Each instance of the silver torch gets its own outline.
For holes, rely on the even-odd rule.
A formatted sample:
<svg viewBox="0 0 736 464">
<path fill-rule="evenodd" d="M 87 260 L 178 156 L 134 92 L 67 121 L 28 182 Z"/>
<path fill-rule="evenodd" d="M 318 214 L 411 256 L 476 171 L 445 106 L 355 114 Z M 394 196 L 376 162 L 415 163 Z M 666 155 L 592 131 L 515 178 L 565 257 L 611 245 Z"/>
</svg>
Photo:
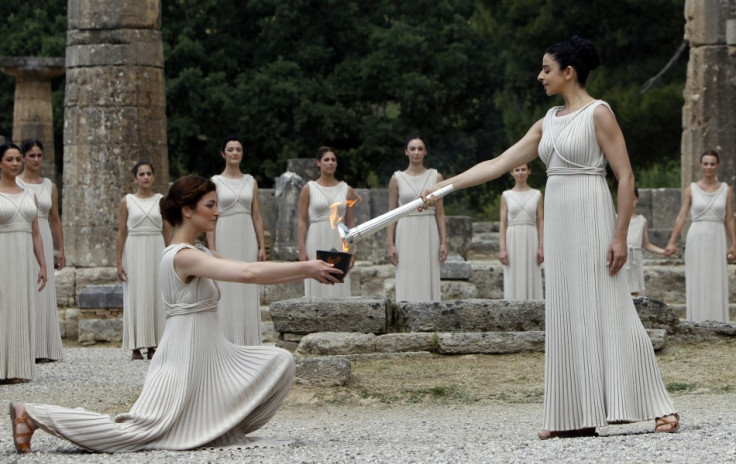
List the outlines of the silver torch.
<svg viewBox="0 0 736 464">
<path fill-rule="evenodd" d="M 342 222 L 338 224 L 338 229 L 340 237 L 345 243 L 353 244 L 375 233 L 414 211 L 424 204 L 423 199 L 419 198 L 410 202 L 352 228 L 349 228 Z M 439 199 L 445 196 L 454 190 L 453 184 L 451 184 L 437 190 L 426 197 L 429 199 Z"/>
</svg>

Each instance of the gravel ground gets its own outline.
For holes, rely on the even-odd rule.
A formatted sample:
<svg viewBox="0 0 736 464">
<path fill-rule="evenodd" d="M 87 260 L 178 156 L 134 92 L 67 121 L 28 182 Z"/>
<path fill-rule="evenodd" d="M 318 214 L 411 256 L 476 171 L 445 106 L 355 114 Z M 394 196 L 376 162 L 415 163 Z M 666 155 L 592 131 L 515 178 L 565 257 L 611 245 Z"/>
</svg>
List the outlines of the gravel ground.
<svg viewBox="0 0 736 464">
<path fill-rule="evenodd" d="M 538 440 L 536 436 L 541 419 L 541 405 L 497 402 L 480 405 L 437 406 L 433 404 L 352 406 L 322 404 L 318 406 L 289 403 L 256 435 L 294 440 L 294 444 L 275 448 L 237 449 L 207 449 L 177 452 L 165 451 L 126 453 L 111 455 L 87 453 L 40 430 L 33 437 L 34 455 L 20 456 L 14 453 L 7 407 L 2 408 L 4 425 L 0 426 L 0 461 L 7 463 L 234 463 L 247 462 L 270 463 L 341 463 L 345 462 L 426 463 L 456 462 L 469 463 L 591 462 L 604 463 L 635 462 L 670 462 L 677 463 L 736 462 L 736 393 L 720 394 L 684 394 L 675 396 L 683 424 L 681 434 L 652 434 L 653 422 L 604 427 L 597 438 Z M 129 361 L 127 352 L 109 348 L 68 348 L 65 362 L 39 365 L 36 381 L 24 385 L 0 385 L 0 402 L 23 400 L 83 407 L 112 414 L 126 411 L 137 395 L 148 365 L 147 361 Z"/>
</svg>

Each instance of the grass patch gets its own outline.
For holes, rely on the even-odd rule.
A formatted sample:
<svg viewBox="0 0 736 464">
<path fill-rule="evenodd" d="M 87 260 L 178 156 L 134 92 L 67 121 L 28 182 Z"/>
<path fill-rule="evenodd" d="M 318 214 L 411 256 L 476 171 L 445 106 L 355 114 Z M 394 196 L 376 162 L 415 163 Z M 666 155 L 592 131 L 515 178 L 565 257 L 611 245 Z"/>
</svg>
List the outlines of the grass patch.
<svg viewBox="0 0 736 464">
<path fill-rule="evenodd" d="M 696 389 L 697 385 L 694 383 L 672 382 L 666 384 L 667 391 L 671 393 L 678 392 L 683 392 L 692 391 Z"/>
</svg>

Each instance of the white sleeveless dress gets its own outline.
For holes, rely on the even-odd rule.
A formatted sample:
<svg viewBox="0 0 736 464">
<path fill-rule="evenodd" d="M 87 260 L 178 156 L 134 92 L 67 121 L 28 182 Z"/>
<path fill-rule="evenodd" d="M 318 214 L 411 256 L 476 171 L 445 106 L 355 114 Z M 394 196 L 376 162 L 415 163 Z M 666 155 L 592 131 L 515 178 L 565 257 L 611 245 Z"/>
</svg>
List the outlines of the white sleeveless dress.
<svg viewBox="0 0 736 464">
<path fill-rule="evenodd" d="M 247 262 L 255 262 L 258 258 L 258 244 L 251 213 L 255 181 L 252 176 L 247 174 L 237 180 L 217 175 L 211 180 L 217 185 L 217 196 L 220 213 L 217 221 L 215 239 L 216 250 L 226 258 Z M 221 297 L 218 308 L 218 318 L 225 337 L 230 341 L 239 345 L 261 345 L 261 327 L 259 286 L 255 284 L 220 282 Z"/>
<path fill-rule="evenodd" d="M 545 195 L 545 224 L 546 316 L 544 416 L 543 430 L 560 431 L 603 426 L 610 422 L 648 420 L 674 413 L 675 407 L 662 381 L 651 343 L 633 304 L 625 274 L 620 272 L 610 277 L 606 263 L 608 249 L 615 229 L 615 213 L 611 195 L 605 177 L 606 160 L 596 138 L 593 114 L 596 107 L 605 102 L 597 101 L 582 109 L 563 116 L 557 116 L 558 107 L 550 108 L 543 121 L 543 133 L 539 148 L 540 157 L 547 167 L 548 180 Z"/>
<path fill-rule="evenodd" d="M 34 328 L 35 346 L 35 358 L 44 358 L 58 361 L 63 359 L 63 349 L 57 312 L 54 263 L 54 245 L 49 220 L 49 212 L 52 206 L 52 181 L 45 177 L 40 184 L 24 183 L 20 178 L 16 177 L 17 184 L 24 188 L 31 190 L 36 196 L 38 203 L 38 225 L 43 242 L 44 256 L 46 264 L 47 280 L 45 288 L 37 295 L 38 303 Z M 35 272 L 37 273 L 39 268 L 34 258 Z"/>
<path fill-rule="evenodd" d="M 435 208 L 431 207 L 420 212 L 415 211 L 399 220 L 395 230 L 395 245 L 398 255 L 395 283 L 396 289 L 396 301 L 440 301 L 441 297 L 439 252 L 440 246 L 439 230 L 435 216 Z M 419 198 L 424 190 L 434 186 L 437 182 L 437 170 L 428 168 L 424 173 L 418 176 L 410 176 L 400 171 L 395 172 L 398 188 L 398 207 Z"/>
<path fill-rule="evenodd" d="M 166 329 L 147 373 L 141 394 L 128 413 L 112 416 L 95 413 L 81 408 L 72 409 L 58 406 L 26 403 L 27 412 L 44 430 L 86 449 L 101 452 L 117 452 L 158 449 L 183 450 L 206 446 L 262 446 L 280 444 L 272 440 L 257 439 L 246 436 L 264 425 L 276 412 L 289 391 L 294 376 L 294 360 L 290 353 L 279 348 L 263 346 L 238 346 L 226 340 L 222 334 L 217 318 L 218 286 L 212 279 L 194 278 L 187 283 L 181 281 L 174 271 L 174 256 L 184 248 L 195 248 L 190 245 L 178 244 L 167 247 L 161 260 L 160 277 L 167 318 Z"/>
<path fill-rule="evenodd" d="M 539 245 L 539 237 L 537 225 L 537 209 L 541 195 L 541 191 L 534 189 L 521 192 L 510 190 L 503 192 L 507 207 L 507 219 L 506 242 L 509 264 L 503 267 L 504 277 L 504 300 L 539 300 L 544 299 L 541 271 L 541 266 L 537 264 L 536 259 L 537 250 Z"/>
<path fill-rule="evenodd" d="M 306 249 L 309 259 L 316 259 L 316 251 L 335 249 L 339 251 L 343 250 L 341 241 L 337 230 L 332 229 L 329 220 L 331 212 L 330 206 L 335 203 L 340 203 L 337 214 L 344 217 L 346 208 L 345 206 L 348 193 L 348 185 L 341 181 L 336 186 L 326 187 L 320 185 L 314 181 L 308 181 L 310 196 L 308 211 L 309 223 L 306 240 Z M 304 281 L 306 297 L 351 297 L 351 288 L 350 273 L 344 279 L 344 283 L 329 285 L 322 284 L 312 279 L 308 279 Z"/>
<path fill-rule="evenodd" d="M 719 189 L 711 193 L 703 190 L 695 183 L 691 183 L 691 206 L 690 211 L 691 221 L 686 240 L 685 255 L 687 320 L 698 322 L 709 320 L 729 322 L 727 258 L 727 242 L 724 224 L 726 215 L 727 196 L 728 186 L 722 182 Z"/>
<path fill-rule="evenodd" d="M 626 264 L 623 270 L 626 274 L 629 287 L 631 293 L 644 293 L 645 287 L 643 269 L 643 254 L 642 249 L 643 243 L 644 229 L 647 224 L 646 218 L 641 215 L 637 215 L 630 220 L 627 236 L 627 245 L 628 251 Z"/>
<path fill-rule="evenodd" d="M 3 272 L 0 282 L 0 379 L 18 378 L 32 380 L 35 375 L 34 327 L 38 294 L 38 266 L 33 252 L 32 231 L 32 221 L 37 215 L 37 209 L 31 189 L 25 189 L 22 193 L 14 194 L 0 193 L 0 262 Z"/>
<path fill-rule="evenodd" d="M 165 320 L 157 269 L 158 270 L 162 252 L 165 246 L 162 233 L 163 223 L 158 204 L 163 195 L 157 193 L 150 198 L 142 199 L 130 193 L 125 197 L 128 211 L 127 234 L 123 252 L 123 263 L 127 276 L 127 281 L 123 283 L 124 300 L 123 319 L 123 334 L 122 347 L 127 350 L 156 347 L 163 333 Z"/>
</svg>

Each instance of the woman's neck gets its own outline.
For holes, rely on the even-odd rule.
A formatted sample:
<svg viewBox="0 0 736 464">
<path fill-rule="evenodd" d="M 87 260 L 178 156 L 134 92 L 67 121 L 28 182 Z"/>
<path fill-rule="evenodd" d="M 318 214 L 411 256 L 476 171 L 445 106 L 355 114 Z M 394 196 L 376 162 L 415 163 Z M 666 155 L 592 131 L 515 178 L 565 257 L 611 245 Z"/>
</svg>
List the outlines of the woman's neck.
<svg viewBox="0 0 736 464">
<path fill-rule="evenodd" d="M 338 184 L 340 182 L 335 178 L 334 174 L 322 173 L 321 173 L 319 178 L 318 178 L 316 182 L 321 185 L 324 186 L 333 186 Z"/>
<path fill-rule="evenodd" d="M 172 235 L 171 244 L 186 244 L 195 245 L 196 238 L 201 231 L 193 229 L 190 225 L 185 223 L 175 228 Z"/>
<path fill-rule="evenodd" d="M 240 171 L 239 165 L 231 164 L 227 164 L 224 170 L 221 174 L 221 176 L 229 178 L 241 178 L 244 174 Z"/>
<path fill-rule="evenodd" d="M 22 181 L 29 183 L 38 183 L 42 182 L 43 178 L 40 174 L 40 171 L 33 172 L 26 168 L 19 176 Z"/>
<path fill-rule="evenodd" d="M 526 191 L 531 189 L 531 188 L 527 183 L 526 181 L 516 181 L 515 185 L 512 190 L 517 191 Z"/>
<path fill-rule="evenodd" d="M 584 88 L 576 85 L 567 90 L 563 91 L 561 94 L 565 102 L 564 109 L 566 113 L 574 112 L 586 106 L 594 100 L 587 92 Z"/>
<path fill-rule="evenodd" d="M 420 175 L 424 173 L 427 169 L 423 164 L 423 162 L 417 163 L 410 162 L 409 166 L 408 167 L 405 172 L 408 174 L 413 175 Z"/>
<path fill-rule="evenodd" d="M 155 195 L 153 191 L 152 188 L 145 188 L 139 187 L 134 194 L 136 197 L 141 198 L 149 198 Z"/>
<path fill-rule="evenodd" d="M 14 192 L 21 191 L 21 188 L 17 185 L 15 176 L 11 176 L 2 172 L 0 175 L 0 190 L 7 192 Z"/>
</svg>

